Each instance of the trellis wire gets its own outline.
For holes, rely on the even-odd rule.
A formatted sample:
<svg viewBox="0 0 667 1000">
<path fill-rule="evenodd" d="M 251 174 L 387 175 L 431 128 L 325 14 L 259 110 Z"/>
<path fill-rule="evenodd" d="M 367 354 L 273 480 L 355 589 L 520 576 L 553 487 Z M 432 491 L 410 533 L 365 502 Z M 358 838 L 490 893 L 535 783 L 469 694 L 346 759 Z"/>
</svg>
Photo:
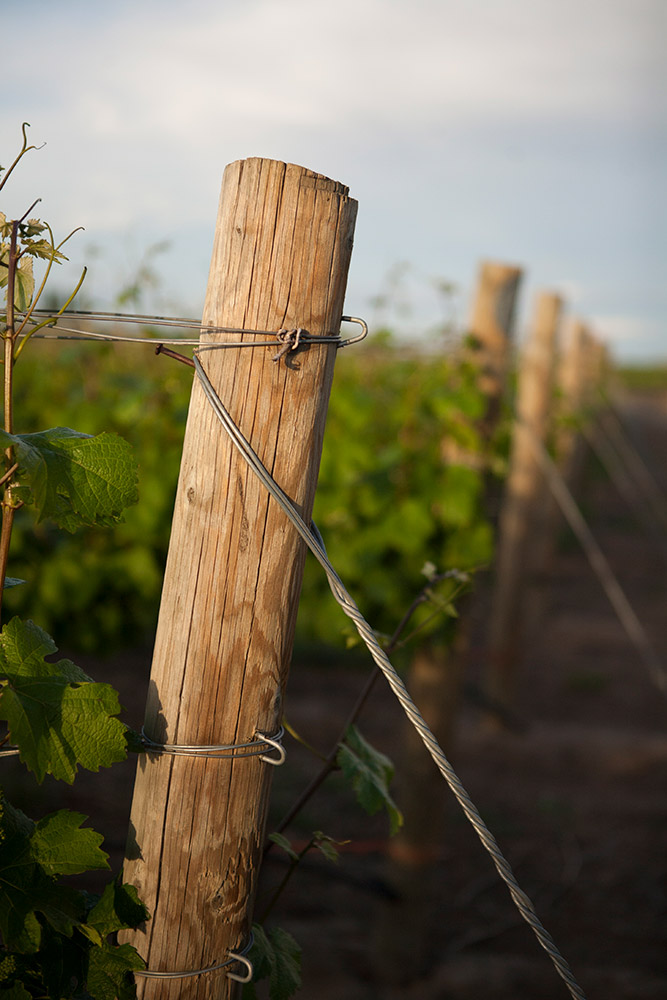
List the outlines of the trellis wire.
<svg viewBox="0 0 667 1000">
<path fill-rule="evenodd" d="M 652 537 L 665 556 L 667 556 L 667 533 L 664 526 L 657 521 L 655 513 L 646 494 L 638 485 L 638 481 L 633 475 L 620 451 L 615 448 L 610 437 L 606 432 L 602 423 L 598 421 L 597 425 L 584 424 L 581 429 L 582 436 L 600 462 L 612 482 L 646 532 Z"/>
<path fill-rule="evenodd" d="M 29 332 L 24 334 L 22 340 L 31 337 L 48 340 L 83 340 L 155 345 L 170 343 L 207 349 L 273 347 L 280 335 L 289 331 L 259 330 L 245 328 L 208 325 L 194 319 L 182 317 L 171 318 L 138 314 L 71 310 L 67 310 L 58 316 L 52 316 L 52 322 L 43 328 L 54 332 Z M 252 340 L 203 344 L 200 339 L 191 339 L 180 337 L 127 337 L 115 334 L 100 333 L 62 325 L 59 321 L 62 316 L 97 322 L 111 322 L 144 325 L 151 323 L 161 327 L 198 330 L 201 334 L 243 334 L 255 337 L 270 337 L 270 340 Z M 364 320 L 358 317 L 342 316 L 341 322 L 353 323 L 362 326 L 362 332 L 355 337 L 343 338 L 339 334 L 311 335 L 305 330 L 299 331 L 299 342 L 303 344 L 334 344 L 338 349 L 360 341 L 367 336 L 368 328 Z M 36 325 L 32 317 L 42 317 L 42 322 L 52 315 L 49 310 L 33 310 L 28 321 Z"/>
<path fill-rule="evenodd" d="M 600 392 L 605 408 L 600 423 L 602 430 L 626 466 L 635 486 L 647 501 L 654 517 L 663 531 L 667 530 L 667 499 L 627 432 L 619 415 L 606 393 Z"/>
<path fill-rule="evenodd" d="M 549 956 L 571 995 L 578 1000 L 585 1000 L 585 995 L 576 981 L 568 964 L 560 953 L 553 939 L 540 921 L 531 900 L 519 886 L 508 862 L 418 709 L 412 700 L 404 684 L 330 562 L 319 533 L 308 527 L 288 497 L 272 477 L 230 416 L 212 384 L 195 351 L 193 360 L 198 378 L 205 395 L 232 442 L 247 463 L 282 509 L 325 571 L 332 593 L 346 615 L 351 619 L 377 665 L 385 677 L 410 721 L 416 730 L 493 862 L 521 915 L 531 928 L 540 944 Z"/>
<path fill-rule="evenodd" d="M 663 695 L 667 697 L 667 670 L 657 654 L 645 630 L 596 540 L 573 497 L 546 448 L 528 425 L 520 421 L 523 432 L 527 434 L 536 460 L 552 494 L 571 528 L 578 539 L 612 606 L 627 635 L 639 653 L 652 680 Z"/>
</svg>

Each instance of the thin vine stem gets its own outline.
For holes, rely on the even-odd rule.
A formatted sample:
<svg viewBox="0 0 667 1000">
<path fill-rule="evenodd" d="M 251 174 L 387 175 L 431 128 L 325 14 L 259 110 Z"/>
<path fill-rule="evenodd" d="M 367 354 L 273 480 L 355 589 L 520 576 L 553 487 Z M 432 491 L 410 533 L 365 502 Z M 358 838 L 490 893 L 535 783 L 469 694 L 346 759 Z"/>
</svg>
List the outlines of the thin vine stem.
<svg viewBox="0 0 667 1000">
<path fill-rule="evenodd" d="M 3 404 L 4 428 L 7 433 L 13 433 L 13 352 L 15 336 L 15 282 L 17 262 L 18 221 L 13 221 L 12 226 L 9 251 L 7 297 L 6 328 L 3 335 L 4 343 L 4 368 L 3 381 L 4 395 Z M 2 503 L 2 526 L 0 532 L 0 612 L 2 607 L 2 602 L 15 510 L 12 500 L 10 485 L 5 485 Z M 11 446 L 5 450 L 5 460 L 8 472 L 15 464 L 13 450 Z"/>
<path fill-rule="evenodd" d="M 314 847 L 316 840 L 314 835 L 306 845 L 295 857 L 291 857 L 289 866 L 284 876 L 273 892 L 257 921 L 260 925 L 265 923 L 300 863 L 309 851 Z"/>
<path fill-rule="evenodd" d="M 57 312 L 33 326 L 29 332 L 24 335 L 14 354 L 14 360 L 17 360 L 26 344 L 37 331 L 50 325 L 65 312 L 76 296 L 82 285 L 87 273 L 88 268 L 84 267 L 79 281 L 66 301 Z M 49 262 L 46 273 L 35 295 L 29 310 L 25 315 L 16 333 L 15 340 L 23 332 L 44 290 L 55 255 L 55 250 L 54 255 Z"/>
<path fill-rule="evenodd" d="M 28 145 L 28 140 L 26 130 L 31 125 L 25 121 L 22 125 L 23 144 L 20 151 L 8 169 L 5 171 L 4 176 L 0 181 L 0 191 L 2 189 L 17 165 L 25 154 L 29 151 L 35 149 L 40 149 L 44 144 L 43 142 L 42 146 Z"/>
<path fill-rule="evenodd" d="M 372 692 L 381 673 L 379 667 L 374 667 L 368 676 L 365 683 L 345 721 L 337 738 L 330 752 L 323 760 L 322 766 L 312 780 L 295 801 L 276 827 L 274 832 L 281 833 L 287 827 L 337 766 L 337 759 L 339 748 L 349 728 L 356 721 Z M 448 572 L 433 577 L 412 601 L 385 647 L 385 652 L 389 655 L 399 646 L 402 635 L 417 609 L 423 604 L 428 603 L 433 587 L 444 580 L 453 578 L 456 574 Z M 265 856 L 271 848 L 273 841 L 268 841 L 264 851 Z"/>
</svg>

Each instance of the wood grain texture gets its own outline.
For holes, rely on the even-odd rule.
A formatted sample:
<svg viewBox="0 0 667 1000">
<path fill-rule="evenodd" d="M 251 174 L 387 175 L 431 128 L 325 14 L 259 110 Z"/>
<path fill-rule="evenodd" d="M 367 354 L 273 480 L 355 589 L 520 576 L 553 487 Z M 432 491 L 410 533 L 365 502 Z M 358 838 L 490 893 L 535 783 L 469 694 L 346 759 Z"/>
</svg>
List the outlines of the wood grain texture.
<svg viewBox="0 0 667 1000">
<path fill-rule="evenodd" d="M 296 531 L 234 449 L 195 380 L 190 404 L 157 632 L 145 724 L 146 733 L 155 741 L 194 745 L 240 743 L 279 728 L 306 548 Z M 153 918 L 139 931 L 125 934 L 155 971 L 199 969 L 224 959 L 227 949 L 241 947 L 248 937 L 272 768 L 255 758 L 227 761 L 148 755 L 139 760 L 124 876 L 137 887 Z M 344 186 L 300 167 L 264 159 L 250 159 L 229 164 L 224 175 L 203 322 L 252 330 L 302 327 L 315 337 L 339 332 L 357 208 Z M 333 345 L 308 344 L 274 364 L 275 347 L 205 350 L 199 355 L 226 408 L 264 463 L 307 520 L 311 517 L 336 349 Z M 149 998 L 217 998 L 235 995 L 224 971 L 174 982 L 138 978 L 139 995 Z M 202 334 L 201 345 L 258 339 L 245 334 Z"/>
</svg>

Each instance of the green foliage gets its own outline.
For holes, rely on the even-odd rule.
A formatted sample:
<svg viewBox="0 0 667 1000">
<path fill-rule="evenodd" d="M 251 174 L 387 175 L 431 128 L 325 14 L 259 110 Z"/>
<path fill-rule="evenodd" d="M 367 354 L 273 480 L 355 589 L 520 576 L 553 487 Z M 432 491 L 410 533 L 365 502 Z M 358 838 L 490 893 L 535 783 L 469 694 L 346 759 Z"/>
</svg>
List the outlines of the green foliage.
<svg viewBox="0 0 667 1000">
<path fill-rule="evenodd" d="M 336 840 L 320 831 L 314 831 L 310 839 L 301 852 L 295 851 L 289 839 L 281 833 L 273 832 L 267 838 L 286 853 L 291 862 L 298 864 L 311 849 L 317 849 L 328 861 L 336 863 L 339 859 L 339 854 L 337 848 L 342 842 Z"/>
<path fill-rule="evenodd" d="M 321 831 L 315 831 L 313 835 L 312 844 L 323 856 L 328 861 L 334 863 L 338 863 L 339 859 L 339 853 L 337 849 L 342 843 L 347 843 L 347 841 L 343 842 L 335 840 Z"/>
<path fill-rule="evenodd" d="M 16 512 L 11 562 L 16 576 L 28 580 L 30 588 L 18 588 L 5 596 L 6 605 L 16 614 L 33 616 L 61 643 L 65 639 L 81 650 L 107 650 L 115 645 L 146 640 L 154 628 L 166 556 L 191 382 L 190 374 L 179 365 L 156 357 L 150 348 L 97 345 L 62 347 L 37 341 L 21 361 L 21 376 L 16 388 L 16 407 L 28 429 L 58 423 L 66 411 L 70 423 L 95 437 L 106 430 L 131 438 L 137 459 L 140 503 L 127 509 L 113 534 L 96 527 L 83 526 L 73 538 L 56 531 L 47 519 L 37 524 L 24 509 Z M 146 351 L 148 365 L 137 361 L 137 351 Z"/>
<path fill-rule="evenodd" d="M 363 613 L 381 633 L 390 634 L 422 585 L 421 570 L 427 560 L 441 569 L 472 570 L 487 563 L 491 557 L 492 533 L 483 508 L 483 471 L 488 461 L 477 424 L 484 411 L 484 401 L 477 387 L 475 368 L 461 360 L 436 356 L 403 356 L 394 350 L 375 350 L 339 360 L 330 403 L 314 515 L 332 562 L 350 591 L 357 595 Z M 327 587 L 318 566 L 307 560 L 298 626 L 301 637 L 335 642 L 345 627 L 327 595 Z M 440 619 L 436 627 L 447 630 L 447 622 Z"/>
<path fill-rule="evenodd" d="M 20 750 L 20 757 L 40 783 L 47 773 L 72 784 L 79 765 L 93 771 L 124 759 L 127 753 L 126 728 L 115 716 L 121 711 L 117 694 L 108 684 L 94 683 L 72 661 L 64 659 L 54 663 L 47 663 L 44 657 L 57 652 L 57 647 L 46 633 L 31 622 L 23 622 L 15 616 L 2 630 L 0 637 L 0 719 L 7 721 L 10 737 Z"/>
<path fill-rule="evenodd" d="M 390 760 L 366 741 L 355 726 L 349 726 L 344 742 L 340 744 L 337 761 L 345 777 L 353 789 L 359 803 L 369 815 L 375 814 L 382 808 L 386 809 L 390 822 L 391 834 L 396 833 L 402 824 L 402 816 L 389 792 L 389 785 L 395 771 Z"/>
<path fill-rule="evenodd" d="M 59 526 L 71 532 L 84 525 L 112 525 L 120 519 L 125 508 L 137 502 L 136 469 L 131 447 L 126 441 L 113 434 L 103 433 L 93 437 L 61 426 L 40 433 L 13 435 L 0 430 L 0 443 L 4 448 L 13 447 L 19 466 L 15 476 L 22 485 L 13 491 L 13 496 L 37 507 L 38 521 L 50 516 Z"/>
<path fill-rule="evenodd" d="M 253 981 L 243 987 L 243 1000 L 258 1000 L 254 983 L 269 978 L 269 1000 L 288 1000 L 301 986 L 301 949 L 292 936 L 281 928 L 274 928 L 267 934 L 259 924 L 254 924 L 253 929 L 254 941 L 249 957 L 253 964 L 254 972 Z"/>
<path fill-rule="evenodd" d="M 490 561 L 492 535 L 483 507 L 483 470 L 488 458 L 475 423 L 484 409 L 472 365 L 436 356 L 404 357 L 394 349 L 340 355 L 330 403 L 314 515 L 333 563 L 374 627 L 389 634 L 423 583 L 421 568 L 427 560 L 439 568 L 473 569 Z M 16 515 L 13 546 L 13 572 L 31 584 L 5 596 L 6 604 L 18 615 L 32 614 L 60 642 L 67 631 L 81 649 L 109 649 L 114 643 L 139 641 L 151 633 L 156 619 L 192 377 L 186 368 L 154 357 L 150 348 L 97 345 L 62 347 L 37 342 L 22 364 L 16 403 L 30 428 L 59 422 L 65 410 L 71 422 L 94 436 L 104 429 L 131 436 L 138 460 L 140 504 L 128 509 L 113 535 L 85 526 L 74 540 L 61 536 L 46 521 L 35 526 L 22 510 Z M 331 598 L 321 567 L 307 559 L 297 632 L 300 640 L 340 644 L 348 624 Z M 453 459 L 445 453 L 443 441 L 453 443 Z"/>
<path fill-rule="evenodd" d="M 143 968 L 143 963 L 134 949 L 126 945 L 119 948 L 107 939 L 119 929 L 136 926 L 148 917 L 133 887 L 114 883 L 108 885 L 100 897 L 72 889 L 59 881 L 59 877 L 108 867 L 107 856 L 100 848 L 101 836 L 92 830 L 80 827 L 85 816 L 61 810 L 35 823 L 8 803 L 0 794 L 0 931 L 4 945 L 0 950 L 0 996 L 25 996 L 80 997 L 87 995 L 99 1000 L 123 1000 L 134 995 L 134 985 L 128 977 L 129 970 Z"/>
<path fill-rule="evenodd" d="M 299 854 L 292 848 L 291 843 L 287 837 L 280 833 L 272 832 L 268 839 L 274 843 L 284 851 L 292 862 L 299 862 Z"/>
<path fill-rule="evenodd" d="M 149 917 L 134 888 L 111 883 L 100 898 L 64 884 L 61 878 L 108 867 L 108 857 L 101 849 L 102 835 L 82 826 L 85 816 L 62 809 L 35 822 L 8 802 L 0 788 L 0 998 L 128 1000 L 137 994 L 129 972 L 144 965 L 132 946 L 118 946 L 110 938 L 118 929 L 136 926 Z M 5 471 L 1 479 L 0 573 L 4 583 L 0 596 L 23 580 L 5 575 L 16 509 L 33 504 L 40 522 L 46 517 L 71 532 L 82 525 L 107 525 L 117 522 L 126 506 L 137 501 L 136 470 L 129 445 L 112 434 L 91 437 L 62 427 L 31 434 L 14 434 L 14 366 L 36 327 L 27 325 L 46 281 L 36 291 L 31 258 L 47 260 L 46 277 L 52 264 L 64 258 L 48 226 L 36 220 L 8 222 L 0 215 L 0 287 L 4 287 L 6 304 L 3 343 L 4 430 L 0 430 Z M 115 717 L 120 709 L 116 692 L 106 684 L 96 684 L 70 660 L 46 661 L 58 649 L 49 635 L 32 622 L 13 617 L 0 633 L 0 716 L 9 730 L 0 742 L 15 741 L 21 760 L 41 783 L 46 774 L 72 783 L 79 766 L 95 771 L 127 757 L 128 729 Z M 2 180 L 0 189 L 28 148 L 24 124 L 22 150 Z M 35 239 L 46 230 L 50 239 Z"/>
<path fill-rule="evenodd" d="M 86 819 L 83 815 L 65 810 L 61 810 L 44 818 L 36 823 L 31 838 L 32 854 L 34 859 L 48 875 L 72 875 L 91 870 L 108 868 L 107 855 L 99 849 L 103 839 L 102 835 L 90 829 L 80 829 L 81 823 Z"/>
<path fill-rule="evenodd" d="M 59 886 L 53 876 L 58 866 L 53 861 L 54 852 L 49 849 L 49 828 L 60 845 L 71 831 L 64 828 L 61 812 L 43 820 L 41 828 L 3 798 L 0 831 L 0 932 L 6 947 L 22 953 L 35 953 L 42 943 L 43 928 L 37 917 L 38 912 L 55 929 L 70 937 L 75 924 L 84 920 L 85 908 L 79 894 L 67 887 Z M 99 851 L 94 868 L 107 867 L 106 855 Z M 84 818 L 72 813 L 72 824 L 75 828 Z M 46 854 L 46 866 L 40 861 Z"/>
<path fill-rule="evenodd" d="M 667 393 L 667 366 L 663 364 L 654 364 L 652 365 L 628 365 L 615 369 L 615 375 L 627 389 L 641 393 Z"/>
</svg>

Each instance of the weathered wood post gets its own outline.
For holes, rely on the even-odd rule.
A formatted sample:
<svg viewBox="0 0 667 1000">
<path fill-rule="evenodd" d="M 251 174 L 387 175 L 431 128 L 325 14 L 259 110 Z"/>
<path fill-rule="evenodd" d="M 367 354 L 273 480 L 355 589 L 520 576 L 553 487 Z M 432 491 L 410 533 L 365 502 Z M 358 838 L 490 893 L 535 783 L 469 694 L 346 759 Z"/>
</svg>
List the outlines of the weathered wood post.
<svg viewBox="0 0 667 1000">
<path fill-rule="evenodd" d="M 556 457 L 562 473 L 571 489 L 576 487 L 581 471 L 585 446 L 576 422 L 582 418 L 582 412 L 589 387 L 590 349 L 591 336 L 587 327 L 581 320 L 573 318 L 568 325 L 567 338 L 558 375 L 558 381 L 561 397 L 559 409 L 560 423 L 556 437 Z"/>
<path fill-rule="evenodd" d="M 535 453 L 534 442 L 546 444 L 550 418 L 555 361 L 556 336 L 562 305 L 559 295 L 545 292 L 538 297 L 533 327 L 519 366 L 516 397 L 516 420 L 514 426 L 508 475 L 506 479 L 500 515 L 489 635 L 490 657 L 487 675 L 487 692 L 492 701 L 508 707 L 512 699 L 520 642 L 524 632 L 522 611 L 528 579 L 536 569 L 532 554 L 540 546 L 546 527 L 543 516 L 548 500 L 544 481 Z"/>
<path fill-rule="evenodd" d="M 433 864 L 441 855 L 445 838 L 444 808 L 446 791 L 414 728 L 406 723 L 401 730 L 401 749 L 396 761 L 396 798 L 404 817 L 404 826 L 388 845 L 389 862 L 387 876 L 396 893 L 397 900 L 383 906 L 377 930 L 378 969 L 385 978 L 394 982 L 408 982 L 429 963 L 430 926 L 436 901 L 433 896 Z M 474 359 L 480 369 L 481 386 L 488 400 L 487 412 L 482 423 L 482 434 L 491 435 L 500 413 L 501 398 L 506 386 L 517 299 L 522 273 L 520 267 L 484 261 L 480 267 L 469 327 Z M 463 607 L 454 647 L 446 649 L 430 642 L 418 650 L 411 661 L 407 683 L 412 696 L 446 754 L 452 754 L 468 647 L 470 608 Z M 468 464 L 470 459 L 452 439 L 443 442 L 443 460 L 450 464 Z"/>
<path fill-rule="evenodd" d="M 145 717 L 145 733 L 156 743 L 200 746 L 242 744 L 278 731 L 306 550 L 295 529 L 236 452 L 195 379 L 189 411 Z M 256 756 L 232 760 L 147 753 L 139 759 L 124 877 L 136 886 L 152 917 L 139 931 L 124 933 L 155 972 L 191 971 L 217 964 L 248 941 L 272 768 Z M 312 336 L 335 336 L 339 331 L 357 207 L 345 186 L 296 165 L 254 158 L 229 164 L 224 173 L 203 323 L 249 331 L 301 327 Z M 262 339 L 251 333 L 202 333 L 200 358 L 221 400 L 267 468 L 308 521 L 311 516 L 336 349 L 332 343 L 310 343 L 274 362 L 277 346 L 205 350 L 221 342 L 246 343 Z M 139 996 L 161 1000 L 229 997 L 236 989 L 224 970 L 172 980 L 137 977 Z"/>
<path fill-rule="evenodd" d="M 561 475 L 565 478 L 571 488 L 576 486 L 576 481 L 582 468 L 585 446 L 576 424 L 581 414 L 585 394 L 587 363 L 587 347 L 590 337 L 587 327 L 580 319 L 570 318 L 565 325 L 563 342 L 556 364 L 554 379 L 555 388 L 553 412 L 553 443 L 555 459 Z M 553 564 L 562 517 L 557 501 L 549 489 L 542 514 L 543 531 L 531 552 L 531 568 L 544 576 L 549 574 Z"/>
<path fill-rule="evenodd" d="M 487 420 L 487 429 L 490 434 L 499 415 L 500 400 L 505 389 L 510 363 L 515 314 L 522 271 L 519 267 L 496 262 L 484 261 L 480 266 L 469 331 L 472 338 L 481 372 L 481 385 L 489 401 L 489 410 Z"/>
</svg>

